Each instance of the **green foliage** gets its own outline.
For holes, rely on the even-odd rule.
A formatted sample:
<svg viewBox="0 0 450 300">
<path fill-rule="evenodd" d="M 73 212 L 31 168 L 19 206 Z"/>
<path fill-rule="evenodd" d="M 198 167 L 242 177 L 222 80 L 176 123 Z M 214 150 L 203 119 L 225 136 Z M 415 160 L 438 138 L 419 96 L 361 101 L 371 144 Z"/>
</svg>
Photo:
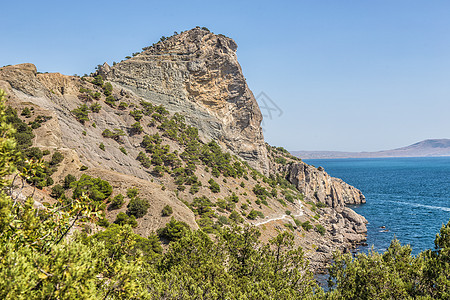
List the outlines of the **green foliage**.
<svg viewBox="0 0 450 300">
<path fill-rule="evenodd" d="M 291 230 L 292 231 L 294 231 L 295 230 L 293 225 L 290 223 L 284 223 L 284 226 Z"/>
<path fill-rule="evenodd" d="M 105 151 L 105 146 L 102 141 L 99 145 L 99 148 L 104 151 Z"/>
<path fill-rule="evenodd" d="M 212 178 L 207 182 L 210 184 L 209 189 L 214 193 L 219 193 L 220 191 L 220 187 Z"/>
<path fill-rule="evenodd" d="M 255 220 L 259 217 L 262 218 L 264 218 L 264 214 L 260 211 L 259 211 L 252 209 L 248 215 L 247 216 L 248 219 Z"/>
<path fill-rule="evenodd" d="M 235 203 L 228 198 L 224 199 L 220 199 L 216 201 L 218 202 L 216 203 L 218 207 L 228 211 L 231 212 L 235 209 L 236 205 Z"/>
<path fill-rule="evenodd" d="M 117 101 L 115 97 L 111 95 L 110 95 L 106 97 L 105 102 L 105 103 L 114 108 L 116 104 L 114 103 Z"/>
<path fill-rule="evenodd" d="M 68 189 L 70 188 L 72 183 L 77 181 L 76 177 L 74 175 L 70 174 L 69 174 L 65 176 L 63 186 L 64 189 Z"/>
<path fill-rule="evenodd" d="M 102 89 L 103 87 L 103 92 L 105 96 L 110 96 L 112 94 L 113 88 L 111 84 L 112 83 L 107 82 L 103 84 Z"/>
<path fill-rule="evenodd" d="M 162 216 L 170 216 L 173 212 L 173 210 L 171 206 L 170 205 L 166 205 L 163 209 L 161 213 L 162 213 Z"/>
<path fill-rule="evenodd" d="M 101 75 L 97 75 L 92 82 L 92 84 L 99 86 L 103 86 L 104 83 L 103 78 Z"/>
<path fill-rule="evenodd" d="M 254 186 L 252 190 L 253 192 L 259 199 L 264 200 L 267 198 L 265 197 L 272 197 L 272 194 L 271 194 L 263 187 L 259 184 L 258 184 Z"/>
<path fill-rule="evenodd" d="M 99 178 L 94 178 L 88 175 L 84 174 L 80 178 L 77 182 L 70 185 L 74 185 L 73 198 L 80 198 L 84 194 L 88 196 L 92 201 L 96 202 L 103 201 L 111 195 L 112 191 L 112 187 L 108 182 L 103 180 Z"/>
<path fill-rule="evenodd" d="M 287 162 L 286 158 L 282 157 L 276 157 L 275 160 L 276 163 L 280 164 L 285 165 Z"/>
<path fill-rule="evenodd" d="M 124 154 L 127 155 L 127 150 L 125 148 L 121 146 L 120 148 L 119 146 L 119 150 Z"/>
<path fill-rule="evenodd" d="M 26 107 L 22 110 L 21 115 L 21 116 L 25 116 L 26 118 L 30 118 L 32 115 L 31 110 L 27 107 Z"/>
<path fill-rule="evenodd" d="M 63 187 L 60 185 L 58 184 L 52 187 L 51 196 L 56 199 L 58 199 L 62 197 L 64 195 L 65 191 Z"/>
<path fill-rule="evenodd" d="M 136 123 L 132 124 L 131 129 L 131 133 L 134 134 L 139 134 L 143 132 L 143 129 L 140 123 L 141 122 L 134 122 Z"/>
<path fill-rule="evenodd" d="M 128 189 L 126 193 L 127 197 L 131 199 L 132 198 L 136 197 L 138 195 L 139 191 L 139 189 L 137 188 L 131 188 L 129 189 Z"/>
<path fill-rule="evenodd" d="M 32 140 L 34 136 L 32 129 L 17 116 L 17 111 L 10 107 L 4 108 L 3 91 L 0 91 L 1 107 L 4 113 L 4 122 L 12 127 L 9 134 L 14 138 L 17 144 L 17 150 L 22 151 L 26 149 L 32 145 Z"/>
<path fill-rule="evenodd" d="M 125 102 L 120 102 L 118 106 L 118 109 L 123 110 L 125 110 L 129 105 Z"/>
<path fill-rule="evenodd" d="M 142 119 L 143 115 L 143 112 L 140 110 L 135 110 L 137 109 L 130 111 L 130 113 L 129 114 L 134 118 L 136 122 L 138 122 Z"/>
<path fill-rule="evenodd" d="M 326 232 L 326 230 L 322 225 L 318 224 L 314 226 L 316 227 L 315 228 L 318 233 L 322 235 L 324 235 Z"/>
<path fill-rule="evenodd" d="M 118 142 L 120 142 L 120 138 L 125 135 L 125 132 L 121 129 L 116 129 L 118 128 L 114 129 L 113 130 L 113 131 L 106 129 L 102 132 L 102 136 L 106 138 L 111 138 Z"/>
<path fill-rule="evenodd" d="M 228 218 L 232 221 L 236 223 L 242 223 L 244 220 L 240 215 L 239 213 L 233 210 L 230 214 Z"/>
<path fill-rule="evenodd" d="M 82 104 L 75 109 L 71 111 L 79 122 L 83 124 L 87 121 L 89 121 L 89 117 L 88 116 L 89 112 L 89 108 L 86 104 Z"/>
<path fill-rule="evenodd" d="M 28 124 L 30 125 L 32 129 L 36 129 L 40 127 L 42 123 L 44 123 L 52 118 L 53 117 L 49 116 L 38 115 L 33 121 Z"/>
<path fill-rule="evenodd" d="M 221 215 L 214 225 L 204 204 L 205 199 L 201 199 L 195 209 L 204 211 L 199 223 L 208 233 L 212 228 L 218 234 L 212 239 L 202 230 L 190 231 L 186 224 L 173 219 L 157 232 L 159 237 L 171 241 L 164 254 L 156 236 L 152 234 L 146 238 L 134 234 L 130 225 L 138 225 L 134 217 L 119 212 L 116 222 L 124 226 L 110 225 L 103 219 L 97 223 L 105 225 L 107 229 L 88 237 L 85 233 L 75 233 L 68 239 L 67 234 L 77 227 L 85 227 L 84 221 L 96 222 L 95 207 L 83 195 L 68 208 L 64 209 L 57 204 L 38 210 L 33 207 L 33 199 L 15 202 L 4 192 L 0 193 L 0 298 L 5 300 L 16 299 L 450 299 L 450 222 L 443 226 L 435 240 L 435 249 L 423 252 L 415 257 L 411 256 L 411 248 L 394 240 L 385 253 L 370 252 L 357 255 L 334 253 L 334 263 L 330 269 L 330 289 L 326 294 L 316 285 L 301 248 L 294 247 L 294 235 L 288 231 L 284 231 L 265 244 L 260 241 L 260 233 L 256 227 L 247 226 L 243 228 L 231 225 L 216 229 L 229 221 Z M 16 148 L 14 126 L 6 121 L 3 92 L 0 91 L 0 191 L 11 188 L 8 179 L 16 170 L 15 165 L 20 158 Z M 78 182 L 71 176 L 64 180 L 64 187 L 72 186 L 74 191 L 81 188 L 87 196 L 94 186 L 100 191 L 104 185 L 96 179 L 83 175 Z M 40 163 L 31 163 L 24 168 L 24 174 L 33 173 Z M 239 213 L 233 211 L 228 218 L 234 222 L 241 222 Z"/>
<path fill-rule="evenodd" d="M 170 221 L 166 225 L 166 226 L 157 230 L 157 233 L 160 238 L 166 239 L 172 242 L 180 239 L 190 231 L 189 227 L 185 222 L 177 221 L 172 217 Z"/>
<path fill-rule="evenodd" d="M 125 201 L 124 200 L 124 196 L 122 194 L 118 194 L 112 199 L 110 204 L 109 209 L 118 209 L 122 207 Z"/>
<path fill-rule="evenodd" d="M 132 215 L 130 216 L 125 213 L 121 212 L 116 216 L 116 221 L 115 219 L 114 223 L 122 226 L 127 225 L 129 225 L 134 228 L 138 226 L 137 225 L 136 217 Z"/>
<path fill-rule="evenodd" d="M 147 199 L 140 199 L 139 197 L 135 197 L 133 198 L 132 198 L 127 206 L 127 214 L 134 217 L 139 218 L 143 217 L 147 212 L 150 205 Z"/>
<path fill-rule="evenodd" d="M 101 109 L 101 105 L 98 103 L 96 102 L 94 103 L 89 107 L 92 112 L 95 113 L 99 113 Z"/>
<path fill-rule="evenodd" d="M 60 164 L 63 160 L 64 159 L 64 155 L 61 152 L 57 151 L 52 155 L 52 157 L 50 163 L 50 165 L 56 165 Z"/>
<path fill-rule="evenodd" d="M 136 159 L 137 160 L 146 168 L 150 168 L 151 164 L 151 160 L 149 158 L 144 152 L 140 151 Z"/>
<path fill-rule="evenodd" d="M 304 230 L 308 231 L 312 229 L 313 227 L 310 223 L 309 221 L 306 221 L 302 223 L 301 226 Z"/>
<path fill-rule="evenodd" d="M 207 214 L 212 213 L 211 207 L 215 206 L 215 204 L 210 201 L 206 196 L 202 196 L 200 197 L 196 197 L 190 205 L 191 209 L 197 214 L 201 216 Z"/>
<path fill-rule="evenodd" d="M 42 150 L 36 147 L 32 147 L 30 148 L 29 148 L 24 151 L 24 155 L 28 158 L 30 159 L 39 160 L 43 157 L 43 153 Z"/>
</svg>

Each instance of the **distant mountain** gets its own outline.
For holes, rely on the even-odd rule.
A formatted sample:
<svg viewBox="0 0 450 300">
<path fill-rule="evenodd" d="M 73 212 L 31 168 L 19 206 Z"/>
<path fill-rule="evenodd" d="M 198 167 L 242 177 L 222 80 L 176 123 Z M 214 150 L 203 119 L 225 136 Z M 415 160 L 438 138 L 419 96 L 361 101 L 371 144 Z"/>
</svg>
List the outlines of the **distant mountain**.
<svg viewBox="0 0 450 300">
<path fill-rule="evenodd" d="M 386 150 L 374 152 L 351 152 L 329 151 L 291 151 L 292 154 L 303 159 L 325 159 L 348 158 L 370 158 L 393 157 L 427 157 L 450 156 L 450 139 L 429 139 L 404 147 L 390 150 Z"/>
</svg>

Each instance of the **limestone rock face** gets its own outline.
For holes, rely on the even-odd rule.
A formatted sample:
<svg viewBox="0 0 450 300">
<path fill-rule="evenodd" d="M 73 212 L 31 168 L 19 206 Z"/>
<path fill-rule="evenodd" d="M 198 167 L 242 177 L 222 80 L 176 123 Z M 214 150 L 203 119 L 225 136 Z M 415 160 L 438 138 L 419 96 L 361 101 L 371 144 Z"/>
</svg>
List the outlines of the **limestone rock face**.
<svg viewBox="0 0 450 300">
<path fill-rule="evenodd" d="M 293 184 L 309 199 L 313 199 L 317 202 L 323 203 L 330 207 L 342 210 L 344 205 L 353 205 L 365 203 L 365 198 L 361 191 L 339 179 L 330 176 L 321 168 L 318 169 L 302 162 L 299 162 L 291 165 L 288 170 L 288 180 Z"/>
<path fill-rule="evenodd" d="M 222 35 L 216 35 L 205 30 L 196 28 L 172 37 L 151 47 L 147 48 L 141 53 L 112 67 L 105 65 L 100 67 L 98 72 L 108 80 L 124 88 L 132 91 L 145 99 L 157 103 L 164 104 L 170 111 L 182 113 L 190 124 L 198 128 L 200 133 L 205 140 L 213 139 L 248 162 L 251 166 L 264 173 L 269 172 L 269 164 L 261 127 L 262 115 L 254 96 L 247 85 L 236 56 L 237 45 L 233 40 Z"/>
</svg>

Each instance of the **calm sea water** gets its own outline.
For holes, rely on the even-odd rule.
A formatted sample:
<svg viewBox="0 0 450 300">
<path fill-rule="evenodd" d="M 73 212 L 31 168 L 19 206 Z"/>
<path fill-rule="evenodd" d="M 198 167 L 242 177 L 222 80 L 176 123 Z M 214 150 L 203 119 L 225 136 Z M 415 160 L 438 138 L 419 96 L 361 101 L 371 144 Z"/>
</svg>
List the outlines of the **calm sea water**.
<svg viewBox="0 0 450 300">
<path fill-rule="evenodd" d="M 353 208 L 358 213 L 364 216 L 369 222 L 367 243 L 377 251 L 385 251 L 394 236 L 403 244 L 411 244 L 414 256 L 423 250 L 434 248 L 434 239 L 442 225 L 450 220 L 450 157 L 438 158 L 405 158 L 339 159 L 303 160 L 307 163 L 317 167 L 322 166 L 332 176 L 340 178 L 346 182 L 360 189 L 366 197 L 367 203 Z M 360 251 L 366 251 L 368 247 L 361 247 Z M 385 226 L 388 231 L 384 232 L 381 226 Z"/>
</svg>

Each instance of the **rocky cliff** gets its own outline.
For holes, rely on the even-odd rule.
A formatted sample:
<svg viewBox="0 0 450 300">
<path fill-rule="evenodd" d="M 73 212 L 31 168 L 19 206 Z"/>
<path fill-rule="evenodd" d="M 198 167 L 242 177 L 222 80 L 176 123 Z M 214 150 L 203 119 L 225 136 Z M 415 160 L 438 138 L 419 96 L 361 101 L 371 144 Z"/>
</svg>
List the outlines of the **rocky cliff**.
<svg viewBox="0 0 450 300">
<path fill-rule="evenodd" d="M 105 64 L 97 71 L 108 80 L 134 92 L 138 95 L 151 100 L 156 103 L 163 104 L 172 112 L 179 112 L 186 116 L 188 122 L 198 128 L 204 140 L 214 139 L 233 152 L 248 161 L 250 165 L 264 173 L 268 172 L 269 165 L 261 127 L 262 116 L 257 103 L 251 91 L 247 85 L 236 56 L 237 45 L 233 40 L 222 35 L 216 35 L 205 30 L 196 28 L 171 37 L 150 47 L 144 48 L 144 51 L 111 67 Z"/>
<path fill-rule="evenodd" d="M 329 176 L 322 167 L 316 168 L 313 166 L 301 162 L 290 165 L 287 169 L 288 175 L 288 180 L 298 188 L 308 199 L 312 199 L 316 202 L 322 203 L 330 207 L 337 209 L 341 209 L 346 205 L 355 205 L 365 203 L 365 197 L 359 190 L 354 187 L 347 184 L 340 179 Z"/>
<path fill-rule="evenodd" d="M 106 64 L 99 68 L 97 74 L 102 75 L 111 85 L 89 76 L 83 78 L 58 74 L 39 74 L 32 63 L 0 68 L 0 88 L 7 92 L 8 105 L 16 109 L 20 118 L 33 128 L 32 146 L 51 154 L 60 151 L 64 156 L 61 166 L 51 175 L 52 180 L 39 186 L 39 202 L 58 202 L 52 191 L 55 185 L 62 184 L 66 175 L 71 174 L 78 178 L 85 174 L 109 181 L 114 189 L 111 197 L 125 193 L 129 187 L 139 188 L 141 197 L 149 201 L 149 210 L 144 216 L 137 219 L 136 232 L 145 236 L 168 223 L 170 218 L 160 213 L 167 204 L 173 208 L 173 216 L 195 229 L 200 227 L 209 232 L 233 222 L 246 222 L 260 227 L 263 233 L 262 238 L 268 240 L 281 230 L 291 230 L 295 233 L 296 243 L 305 248 L 315 270 L 323 267 L 335 249 L 346 250 L 365 239 L 365 219 L 345 206 L 364 203 L 365 199 L 359 190 L 292 156 L 286 150 L 265 145 L 260 124 L 262 116 L 254 97 L 247 85 L 236 57 L 236 43 L 229 38 L 196 28 L 161 41 L 136 55 L 111 67 Z M 130 199 L 126 199 L 123 207 L 104 210 L 105 218 L 111 222 L 115 221 L 119 213 L 127 211 L 126 206 Z M 68 198 L 72 192 L 66 191 Z"/>
</svg>

